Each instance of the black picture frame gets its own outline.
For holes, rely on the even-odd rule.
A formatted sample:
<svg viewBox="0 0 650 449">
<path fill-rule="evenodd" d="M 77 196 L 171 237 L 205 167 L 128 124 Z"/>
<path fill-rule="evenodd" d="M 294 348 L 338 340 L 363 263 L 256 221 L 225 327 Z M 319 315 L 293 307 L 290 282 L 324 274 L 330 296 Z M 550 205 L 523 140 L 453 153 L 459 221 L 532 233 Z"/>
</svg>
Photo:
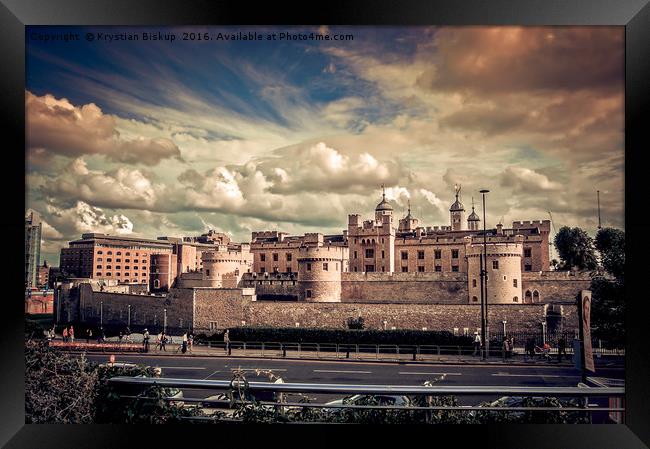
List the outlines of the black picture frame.
<svg viewBox="0 0 650 449">
<path fill-rule="evenodd" d="M 649 107 L 650 81 L 650 7 L 647 0 L 606 1 L 602 0 L 516 0 L 394 1 L 382 0 L 307 2 L 298 4 L 269 2 L 254 4 L 232 1 L 172 0 L 51 0 L 46 2 L 33 0 L 0 0 L 0 102 L 5 142 L 2 176 L 7 210 L 0 217 L 7 255 L 2 262 L 7 292 L 4 296 L 2 346 L 0 443 L 8 447 L 71 448 L 131 446 L 138 435 L 147 446 L 167 446 L 185 435 L 184 444 L 197 445 L 196 438 L 205 437 L 220 445 L 247 445 L 248 432 L 241 426 L 195 426 L 190 433 L 179 432 L 175 426 L 159 426 L 154 429 L 129 426 L 24 425 L 24 402 L 23 310 L 19 299 L 23 293 L 17 281 L 23 247 L 20 235 L 25 203 L 19 192 L 24 186 L 24 149 L 25 25 L 199 25 L 204 24 L 409 25 L 617 25 L 625 27 L 626 44 L 625 139 L 625 185 L 628 289 L 626 367 L 626 425 L 511 425 L 463 428 L 451 426 L 405 428 L 385 427 L 374 429 L 346 427 L 344 432 L 320 426 L 266 426 L 254 433 L 268 442 L 308 444 L 319 437 L 328 444 L 343 444 L 353 439 L 372 446 L 388 433 L 413 444 L 442 442 L 447 435 L 450 446 L 469 442 L 473 447 L 526 448 L 640 448 L 650 444 L 650 379 L 647 324 L 648 310 L 644 279 L 650 228 L 650 220 L 644 216 L 649 198 L 645 152 L 649 126 L 642 120 Z"/>
</svg>

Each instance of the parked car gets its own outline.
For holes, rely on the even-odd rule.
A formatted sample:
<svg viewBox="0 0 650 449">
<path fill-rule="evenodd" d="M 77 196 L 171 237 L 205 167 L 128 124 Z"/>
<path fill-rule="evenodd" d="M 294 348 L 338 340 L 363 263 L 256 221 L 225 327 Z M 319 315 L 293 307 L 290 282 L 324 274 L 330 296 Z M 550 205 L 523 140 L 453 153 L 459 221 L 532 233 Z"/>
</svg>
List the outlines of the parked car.
<svg viewBox="0 0 650 449">
<path fill-rule="evenodd" d="M 414 406 L 413 401 L 408 396 L 398 395 L 362 395 L 358 394 L 327 402 L 325 405 L 324 409 L 330 412 L 337 413 L 344 409 L 340 407 L 328 407 L 326 406 L 347 405 L 372 405 L 389 406 L 410 407 Z"/>
</svg>

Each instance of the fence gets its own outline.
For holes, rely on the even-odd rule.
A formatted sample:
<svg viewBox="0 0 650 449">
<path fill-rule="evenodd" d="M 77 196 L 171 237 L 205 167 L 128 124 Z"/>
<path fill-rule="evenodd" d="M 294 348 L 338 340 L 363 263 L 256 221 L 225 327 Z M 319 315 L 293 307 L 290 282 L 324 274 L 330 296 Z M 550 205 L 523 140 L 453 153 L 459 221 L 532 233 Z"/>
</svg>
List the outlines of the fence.
<svg viewBox="0 0 650 449">
<path fill-rule="evenodd" d="M 288 357 L 303 358 L 344 359 L 410 360 L 423 360 L 440 358 L 446 356 L 474 357 L 480 355 L 476 353 L 473 346 L 427 345 L 382 345 L 360 344 L 318 343 L 275 342 L 252 342 L 230 341 L 228 345 L 223 342 L 208 342 L 195 342 L 195 348 L 205 348 L 209 352 L 233 355 L 252 355 L 264 357 Z M 616 350 L 610 350 L 594 347 L 594 355 L 611 355 L 622 356 L 626 353 L 624 349 Z M 495 358 L 502 358 L 504 354 L 500 345 L 490 349 L 489 356 Z M 515 346 L 513 356 L 523 356 L 525 348 Z M 573 349 L 569 343 L 566 349 L 568 357 L 573 354 Z M 551 354 L 557 354 L 557 348 L 551 348 Z"/>
<path fill-rule="evenodd" d="M 138 386 L 144 388 L 158 386 L 166 388 L 230 391 L 244 388 L 255 397 L 269 395 L 280 399 L 273 401 L 257 401 L 257 405 L 266 405 L 288 407 L 338 409 L 375 409 L 416 411 L 414 410 L 499 411 L 542 411 L 587 412 L 592 418 L 594 413 L 619 416 L 624 421 L 624 396 L 625 392 L 623 387 L 590 387 L 582 383 L 577 387 L 457 386 L 424 386 L 288 383 L 250 382 L 238 380 L 206 380 L 163 378 L 115 377 L 108 381 L 118 389 Z M 385 396 L 407 395 L 413 397 L 479 396 L 484 397 L 496 396 L 550 398 L 578 398 L 582 406 L 546 406 L 542 407 L 477 405 L 473 406 L 459 405 L 428 405 L 424 406 L 402 405 L 370 405 L 299 402 L 289 402 L 284 395 L 289 393 L 303 394 L 323 394 Z M 198 403 L 202 406 L 219 405 L 243 405 L 256 403 L 252 399 L 228 400 L 188 399 L 183 397 L 182 403 Z M 617 406 L 590 404 L 590 399 L 616 401 Z M 122 398 L 159 400 L 161 398 L 150 398 L 139 396 L 129 396 L 122 394 Z M 179 399 L 176 395 L 165 399 L 179 403 Z"/>
</svg>

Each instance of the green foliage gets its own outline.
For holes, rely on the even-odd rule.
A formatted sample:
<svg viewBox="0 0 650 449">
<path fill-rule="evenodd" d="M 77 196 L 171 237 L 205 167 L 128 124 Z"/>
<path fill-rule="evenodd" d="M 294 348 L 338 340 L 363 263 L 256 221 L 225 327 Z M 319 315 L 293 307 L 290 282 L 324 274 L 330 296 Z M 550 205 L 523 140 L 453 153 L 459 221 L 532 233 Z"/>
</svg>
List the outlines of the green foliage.
<svg viewBox="0 0 650 449">
<path fill-rule="evenodd" d="M 625 232 L 621 230 L 613 228 L 602 228 L 597 232 L 595 240 L 595 245 L 601 256 L 601 262 L 604 269 L 618 280 L 622 280 L 624 276 L 625 256 Z"/>
<path fill-rule="evenodd" d="M 198 408 L 185 408 L 182 403 L 163 399 L 177 392 L 157 386 L 146 388 L 137 387 L 119 388 L 109 384 L 108 379 L 117 376 L 137 376 L 152 377 L 156 375 L 153 368 L 141 366 L 131 367 L 104 366 L 89 362 L 83 357 L 74 356 L 51 349 L 42 341 L 26 341 L 25 348 L 26 371 L 25 378 L 25 407 L 27 423 L 160 423 L 179 422 L 182 417 L 202 415 Z M 137 396 L 131 399 L 121 398 L 122 395 Z"/>
<path fill-rule="evenodd" d="M 625 288 L 622 279 L 609 279 L 601 275 L 592 277 L 591 286 L 592 295 L 591 316 L 591 324 L 592 336 L 606 342 L 606 346 L 617 347 L 625 346 Z"/>
<path fill-rule="evenodd" d="M 347 323 L 348 329 L 355 329 L 359 330 L 364 329 L 364 318 L 360 316 L 357 318 L 350 317 L 347 319 Z"/>
<path fill-rule="evenodd" d="M 449 331 L 426 331 L 405 329 L 393 330 L 356 329 L 352 330 L 338 329 L 308 328 L 279 328 L 257 327 L 237 327 L 229 329 L 230 341 L 261 342 L 321 343 L 356 344 L 417 345 L 452 345 L 471 346 L 473 338 L 466 336 L 455 336 Z M 204 335 L 198 335 L 196 340 L 223 341 L 223 332 L 208 337 Z"/>
<path fill-rule="evenodd" d="M 26 423 L 92 423 L 94 419 L 94 410 L 96 395 L 97 373 L 83 357 L 79 358 L 70 357 L 51 349 L 43 341 L 28 341 L 25 345 L 25 415 Z"/>
<path fill-rule="evenodd" d="M 488 411 L 478 410 L 474 415 L 476 422 L 484 424 L 495 423 L 514 423 L 541 424 L 566 424 L 589 423 L 589 415 L 587 412 L 571 411 Z M 537 398 L 525 397 L 517 407 L 580 407 L 579 401 L 574 400 L 561 400 L 553 397 Z M 494 406 L 506 408 L 507 404 L 499 403 Z M 483 403 L 482 406 L 490 406 L 490 403 Z"/>
<path fill-rule="evenodd" d="M 597 268 L 597 263 L 593 240 L 585 231 L 577 227 L 572 228 L 565 226 L 558 231 L 555 237 L 554 243 L 561 260 L 560 269 L 565 270 L 576 268 L 579 270 L 593 270 Z"/>
</svg>

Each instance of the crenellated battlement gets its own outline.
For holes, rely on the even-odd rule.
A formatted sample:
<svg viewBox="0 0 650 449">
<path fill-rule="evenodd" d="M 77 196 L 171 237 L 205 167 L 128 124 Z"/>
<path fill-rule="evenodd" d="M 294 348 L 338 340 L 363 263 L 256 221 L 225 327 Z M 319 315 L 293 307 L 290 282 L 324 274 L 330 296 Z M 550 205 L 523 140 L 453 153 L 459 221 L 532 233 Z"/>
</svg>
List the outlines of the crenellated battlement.
<svg viewBox="0 0 650 449">
<path fill-rule="evenodd" d="M 513 229 L 528 228 L 538 227 L 540 230 L 549 231 L 550 233 L 550 228 L 551 224 L 550 220 L 530 220 L 528 221 L 513 221 Z"/>
</svg>

